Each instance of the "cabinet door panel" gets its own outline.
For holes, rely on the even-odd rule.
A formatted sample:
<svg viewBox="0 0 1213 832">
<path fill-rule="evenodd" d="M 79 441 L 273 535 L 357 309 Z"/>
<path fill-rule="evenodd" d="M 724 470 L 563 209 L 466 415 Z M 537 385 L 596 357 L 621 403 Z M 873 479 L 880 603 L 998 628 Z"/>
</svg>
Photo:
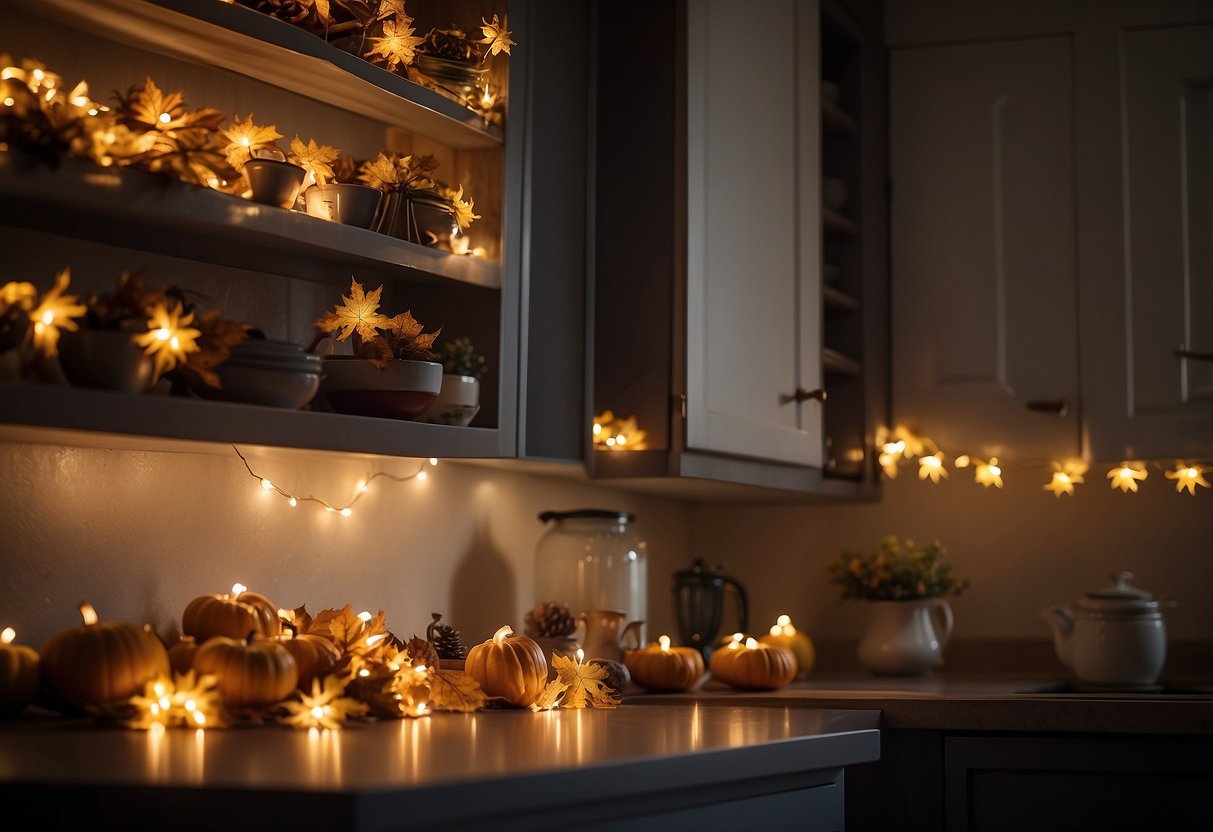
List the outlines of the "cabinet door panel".
<svg viewBox="0 0 1213 832">
<path fill-rule="evenodd" d="M 715 0 L 688 5 L 687 151 L 688 163 L 687 444 L 690 448 L 820 466 L 820 432 L 801 431 L 798 406 L 787 399 L 798 385 L 799 294 L 797 152 L 797 4 L 792 0 L 766 0 L 743 4 Z"/>
<path fill-rule="evenodd" d="M 1127 202 L 1125 214 L 1128 257 L 1125 280 L 1129 332 L 1125 344 L 1128 354 L 1132 411 L 1177 411 L 1194 402 L 1213 402 L 1213 361 L 1181 358 L 1177 348 L 1213 355 L 1213 25 L 1126 32 L 1123 41 L 1123 88 Z"/>
<path fill-rule="evenodd" d="M 1022 458 L 1062 456 L 1078 453 L 1077 319 L 1074 232 L 1073 87 L 1070 38 L 1056 37 L 899 50 L 891 55 L 891 92 L 893 405 L 895 418 L 930 434 L 946 448 Z M 1048 410 L 1052 403 L 1065 406 L 1064 415 Z"/>
</svg>

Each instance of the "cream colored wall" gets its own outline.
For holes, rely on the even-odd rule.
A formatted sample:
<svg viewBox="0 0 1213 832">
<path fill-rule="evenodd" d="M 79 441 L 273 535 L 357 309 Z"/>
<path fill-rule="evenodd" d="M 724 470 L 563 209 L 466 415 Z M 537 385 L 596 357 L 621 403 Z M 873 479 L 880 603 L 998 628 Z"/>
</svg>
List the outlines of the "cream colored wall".
<svg viewBox="0 0 1213 832">
<path fill-rule="evenodd" d="M 696 555 L 728 564 L 731 572 L 748 586 L 755 617 L 754 630 L 770 624 L 777 613 L 788 612 L 816 638 L 855 639 L 863 632 L 863 605 L 837 602 L 827 581 L 826 564 L 843 549 L 869 551 L 883 535 L 892 533 L 922 541 L 940 539 L 957 576 L 969 578 L 973 587 L 953 603 L 959 638 L 1048 638 L 1048 628 L 1036 614 L 1049 604 L 1067 602 L 1107 582 L 1106 574 L 1123 569 L 1135 572 L 1142 587 L 1171 598 L 1178 606 L 1165 612 L 1171 637 L 1213 639 L 1213 491 L 1203 489 L 1194 497 L 1176 494 L 1173 485 L 1156 469 L 1135 496 L 1109 490 L 1103 470 L 1093 470 L 1075 496 L 1056 498 L 1040 488 L 1049 477 L 1044 469 L 1009 469 L 1004 490 L 985 490 L 959 471 L 939 487 L 915 480 L 912 470 L 884 486 L 884 499 L 879 504 L 796 507 L 699 507 L 692 512 L 691 547 Z"/>
<path fill-rule="evenodd" d="M 432 612 L 444 612 L 469 640 L 481 640 L 507 622 L 521 632 L 522 616 L 532 603 L 534 545 L 544 530 L 536 516 L 541 510 L 601 507 L 636 512 L 639 528 L 662 563 L 685 561 L 689 510 L 674 503 L 618 493 L 582 483 L 441 462 L 424 482 L 376 483 L 348 519 L 305 505 L 292 509 L 282 499 L 265 493 L 228 447 L 202 453 L 144 452 L 0 443 L 0 481 L 6 485 L 0 512 L 3 579 L 0 583 L 0 626 L 15 626 L 21 642 L 39 645 L 55 630 L 78 620 L 75 607 L 82 598 L 93 602 L 103 617 L 153 622 L 162 632 L 179 625 L 180 610 L 197 594 L 225 591 L 237 580 L 289 608 L 306 603 L 310 610 L 352 603 L 355 609 L 386 609 L 390 626 L 400 635 L 422 634 Z M 250 457 L 254 470 L 286 488 L 335 500 L 347 499 L 358 479 L 378 469 L 404 475 L 417 469 L 411 460 L 377 461 L 307 456 L 297 452 L 262 451 Z M 664 603 L 665 582 L 657 579 L 653 603 Z"/>
</svg>

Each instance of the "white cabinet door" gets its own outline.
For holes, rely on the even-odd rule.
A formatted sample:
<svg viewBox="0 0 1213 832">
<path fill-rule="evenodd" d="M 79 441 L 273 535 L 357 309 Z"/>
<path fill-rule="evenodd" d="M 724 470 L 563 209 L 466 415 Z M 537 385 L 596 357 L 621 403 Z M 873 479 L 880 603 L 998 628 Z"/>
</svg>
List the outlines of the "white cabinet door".
<svg viewBox="0 0 1213 832">
<path fill-rule="evenodd" d="M 1074 455 L 1079 451 L 1073 118 L 1072 45 L 1067 36 L 895 50 L 890 57 L 893 418 L 933 437 L 946 450 L 1021 459 L 1036 459 Z"/>
<path fill-rule="evenodd" d="M 1108 275 L 1106 297 L 1124 302 L 1123 330 L 1086 332 L 1083 346 L 1095 356 L 1107 350 L 1109 366 L 1124 369 L 1093 393 L 1100 397 L 1101 410 L 1092 417 L 1091 436 L 1096 453 L 1105 456 L 1207 456 L 1213 453 L 1213 24 L 1129 30 L 1122 35 L 1120 86 L 1125 264 L 1122 276 Z"/>
<path fill-rule="evenodd" d="M 820 342 L 818 181 L 820 165 L 818 125 L 819 102 L 818 10 L 816 2 L 765 0 L 744 3 L 710 0 L 688 4 L 687 143 L 687 442 L 688 448 L 811 466 L 821 465 L 820 404 L 791 401 L 797 387 L 817 388 L 820 371 L 816 346 Z M 811 129 L 804 129 L 800 113 L 812 114 Z"/>
</svg>

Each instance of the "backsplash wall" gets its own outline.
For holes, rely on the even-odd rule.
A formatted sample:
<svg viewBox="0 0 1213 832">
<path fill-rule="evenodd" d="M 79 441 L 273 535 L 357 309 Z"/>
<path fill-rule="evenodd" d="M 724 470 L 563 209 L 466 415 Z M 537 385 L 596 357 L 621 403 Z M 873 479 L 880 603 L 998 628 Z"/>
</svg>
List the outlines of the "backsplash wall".
<svg viewBox="0 0 1213 832">
<path fill-rule="evenodd" d="M 227 591 L 236 580 L 290 608 L 305 603 L 311 611 L 351 603 L 355 609 L 386 609 L 389 625 L 400 635 L 422 634 L 432 612 L 444 612 L 472 644 L 507 622 L 521 632 L 523 614 L 533 603 L 533 550 L 544 529 L 536 517 L 541 510 L 598 507 L 634 511 L 656 561 L 652 604 L 664 604 L 668 569 L 687 560 L 689 509 L 674 503 L 624 494 L 579 482 L 441 461 L 424 482 L 391 483 L 380 478 L 347 519 L 305 503 L 292 510 L 282 498 L 263 492 L 229 447 L 207 446 L 208 453 L 144 452 L 0 443 L 0 478 L 7 494 L 0 509 L 3 580 L 0 584 L 0 623 L 17 628 L 20 642 L 40 646 L 57 629 L 78 622 L 76 603 L 87 598 L 104 617 L 153 622 L 162 633 L 179 627 L 182 608 L 198 594 Z M 417 461 L 308 456 L 297 452 L 244 449 L 256 472 L 293 491 L 338 500 L 349 498 L 358 479 L 378 469 L 401 475 L 416 471 Z"/>
<path fill-rule="evenodd" d="M 862 603 L 838 603 L 826 576 L 826 564 L 841 551 L 872 551 L 881 537 L 891 533 L 923 542 L 938 539 L 945 547 L 956 576 L 970 579 L 972 587 L 953 602 L 957 638 L 1048 639 L 1050 630 L 1037 613 L 1050 604 L 1064 604 L 1107 583 L 1109 572 L 1133 570 L 1140 586 L 1177 602 L 1164 615 L 1171 638 L 1213 639 L 1213 491 L 1199 488 L 1196 497 L 1176 493 L 1174 484 L 1154 468 L 1138 494 L 1113 492 L 1104 477 L 1107 468 L 1094 465 L 1074 497 L 1057 498 L 1040 488 L 1050 478 L 1047 469 L 1009 468 L 1004 490 L 978 487 L 969 472 L 957 471 L 939 486 L 918 481 L 913 470 L 903 470 L 900 479 L 883 482 L 883 500 L 874 504 L 835 504 L 799 507 L 699 507 L 692 512 L 691 547 L 697 556 L 725 564 L 748 587 L 753 608 L 751 628 L 759 631 L 783 611 L 818 639 L 857 639 L 866 622 Z"/>
</svg>

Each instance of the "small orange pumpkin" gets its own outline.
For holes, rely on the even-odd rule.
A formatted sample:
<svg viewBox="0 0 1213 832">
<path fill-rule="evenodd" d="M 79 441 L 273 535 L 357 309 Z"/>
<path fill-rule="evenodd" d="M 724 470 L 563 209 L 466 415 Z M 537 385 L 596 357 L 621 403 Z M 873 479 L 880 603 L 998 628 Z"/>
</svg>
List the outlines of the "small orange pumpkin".
<svg viewBox="0 0 1213 832">
<path fill-rule="evenodd" d="M 85 625 L 63 630 L 53 636 L 42 651 L 42 671 L 55 693 L 64 701 L 77 707 L 128 698 L 141 690 L 147 681 L 169 673 L 170 667 L 166 650 L 155 632 L 123 622 L 113 621 L 99 622 L 91 605 L 82 602 L 80 609 Z"/>
<path fill-rule="evenodd" d="M 330 674 L 341 659 L 341 652 L 331 640 L 319 635 L 304 634 L 280 639 L 279 643 L 288 651 L 295 660 L 298 676 L 297 682 L 298 688 L 306 692 L 311 692 L 312 681 Z"/>
<path fill-rule="evenodd" d="M 794 679 L 797 671 L 797 660 L 791 650 L 781 646 L 762 644 L 751 638 L 743 644 L 735 638 L 733 643 L 714 652 L 710 661 L 710 669 L 714 677 L 735 688 L 746 690 L 774 690 L 785 686 Z"/>
<path fill-rule="evenodd" d="M 670 647 L 670 637 L 662 635 L 658 645 L 631 651 L 625 656 L 625 664 L 636 684 L 646 690 L 656 692 L 675 692 L 689 690 L 703 676 L 705 668 L 702 657 L 698 650 L 690 647 Z"/>
<path fill-rule="evenodd" d="M 198 642 L 191 636 L 182 636 L 168 651 L 170 666 L 174 673 L 185 674 L 191 670 L 193 661 L 199 646 Z"/>
<path fill-rule="evenodd" d="M 282 701 L 295 691 L 297 683 L 297 666 L 291 654 L 279 641 L 259 638 L 256 633 L 250 633 L 245 640 L 217 637 L 209 640 L 199 647 L 193 661 L 193 669 L 199 673 L 217 676 L 217 687 L 228 706 L 234 708 L 267 706 Z"/>
<path fill-rule="evenodd" d="M 784 647 L 792 651 L 797 661 L 797 675 L 806 676 L 813 668 L 815 661 L 815 649 L 812 641 L 807 634 L 797 629 L 791 622 L 790 616 L 785 614 L 778 617 L 777 622 L 768 633 L 760 637 L 759 642 L 766 644 Z"/>
<path fill-rule="evenodd" d="M 278 636 L 281 630 L 277 609 L 270 601 L 260 594 L 246 591 L 242 585 L 236 584 L 230 594 L 201 596 L 192 600 L 183 613 L 182 630 L 184 635 L 193 636 L 200 644 L 216 636 L 240 639 L 245 638 L 251 630 L 266 638 Z"/>
<path fill-rule="evenodd" d="M 18 713 L 34 700 L 38 688 L 40 676 L 40 659 L 36 651 L 26 646 L 13 643 L 15 632 L 10 628 L 6 628 L 0 636 L 0 715 Z"/>
<path fill-rule="evenodd" d="M 465 672 L 475 680 L 489 697 L 497 697 L 516 707 L 527 707 L 536 701 L 547 682 L 547 664 L 542 650 L 534 640 L 524 636 L 514 636 L 509 625 L 499 629 L 492 639 L 475 646 L 470 650 L 466 661 Z"/>
</svg>

